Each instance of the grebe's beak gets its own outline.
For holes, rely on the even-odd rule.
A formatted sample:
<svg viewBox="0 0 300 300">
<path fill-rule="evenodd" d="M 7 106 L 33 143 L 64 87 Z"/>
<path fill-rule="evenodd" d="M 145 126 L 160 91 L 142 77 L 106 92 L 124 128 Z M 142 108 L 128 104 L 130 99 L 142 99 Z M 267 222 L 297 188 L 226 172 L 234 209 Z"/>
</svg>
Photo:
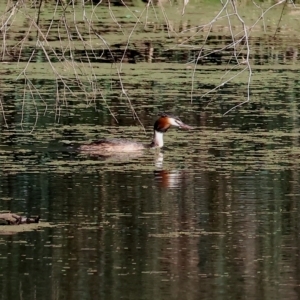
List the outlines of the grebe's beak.
<svg viewBox="0 0 300 300">
<path fill-rule="evenodd" d="M 168 120 L 169 124 L 180 128 L 182 129 L 189 130 L 193 129 L 194 128 L 182 122 L 179 118 L 169 117 L 168 116 Z"/>
<path fill-rule="evenodd" d="M 177 121 L 179 125 L 179 128 L 187 130 L 191 130 L 195 128 L 186 124 L 181 121 L 179 122 Z"/>
</svg>

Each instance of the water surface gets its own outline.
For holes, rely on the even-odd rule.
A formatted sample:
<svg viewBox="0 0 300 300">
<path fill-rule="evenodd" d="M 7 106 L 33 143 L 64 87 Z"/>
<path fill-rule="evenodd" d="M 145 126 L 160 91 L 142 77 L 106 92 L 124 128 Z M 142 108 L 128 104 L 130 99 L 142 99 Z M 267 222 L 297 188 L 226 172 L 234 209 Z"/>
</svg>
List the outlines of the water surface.
<svg viewBox="0 0 300 300">
<path fill-rule="evenodd" d="M 42 217 L 42 227 L 28 231 L 0 229 L 0 285 L 3 299 L 243 299 L 299 299 L 299 293 L 299 185 L 299 76 L 298 51 L 299 43 L 285 34 L 271 41 L 256 32 L 252 39 L 251 63 L 253 74 L 251 85 L 251 102 L 224 115 L 229 109 L 245 100 L 247 89 L 247 72 L 214 93 L 201 97 L 217 85 L 227 69 L 228 54 L 202 61 L 194 72 L 191 63 L 197 52 L 180 48 L 166 51 L 168 31 L 153 25 L 153 57 L 140 55 L 151 50 L 143 48 L 149 41 L 136 45 L 134 59 L 122 65 L 122 84 L 108 57 L 99 61 L 85 62 L 86 53 L 76 52 L 78 64 L 95 73 L 96 88 L 87 77 L 81 87 L 70 74 L 65 81 L 71 86 L 70 90 L 49 74 L 49 66 L 42 55 L 27 68 L 29 77 L 16 80 L 15 60 L 6 60 L 1 74 L 3 114 L 1 122 L 0 158 L 2 165 L 0 176 L 0 209 Z M 148 151 L 139 156 L 106 158 L 77 153 L 72 146 L 101 137 L 130 138 L 146 142 L 151 139 L 152 127 L 159 111 L 175 112 L 185 122 L 195 128 L 190 132 L 172 129 L 165 134 L 165 147 L 162 152 Z M 230 39 L 229 31 L 222 27 L 222 32 L 210 40 L 210 47 L 219 47 Z M 123 49 L 115 40 L 116 24 L 114 21 L 104 34 L 113 44 L 111 50 Z M 122 10 L 118 9 L 129 28 L 134 25 Z M 57 60 L 54 64 L 59 71 L 63 67 Z M 133 40 L 141 40 L 141 29 Z M 284 47 L 287 39 L 291 48 Z M 179 37 L 171 37 L 172 44 Z M 23 67 L 21 58 L 19 68 Z"/>
</svg>

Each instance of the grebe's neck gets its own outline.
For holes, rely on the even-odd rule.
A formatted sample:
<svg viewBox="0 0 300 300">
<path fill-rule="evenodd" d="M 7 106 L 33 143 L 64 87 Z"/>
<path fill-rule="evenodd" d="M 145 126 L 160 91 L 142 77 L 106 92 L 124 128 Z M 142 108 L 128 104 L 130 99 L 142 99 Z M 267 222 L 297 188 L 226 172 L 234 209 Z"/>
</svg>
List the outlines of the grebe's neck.
<svg viewBox="0 0 300 300">
<path fill-rule="evenodd" d="M 150 145 L 151 148 L 162 148 L 164 143 L 163 142 L 163 133 L 158 131 L 154 130 L 154 133 L 152 143 Z"/>
</svg>

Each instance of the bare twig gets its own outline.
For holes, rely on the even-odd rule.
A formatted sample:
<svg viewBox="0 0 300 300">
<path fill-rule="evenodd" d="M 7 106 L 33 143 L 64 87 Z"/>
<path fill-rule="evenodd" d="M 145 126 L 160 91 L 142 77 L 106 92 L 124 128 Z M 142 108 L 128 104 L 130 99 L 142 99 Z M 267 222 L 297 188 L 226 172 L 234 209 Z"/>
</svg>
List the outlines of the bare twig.
<svg viewBox="0 0 300 300">
<path fill-rule="evenodd" d="M 273 38 L 275 38 L 277 31 L 278 31 L 280 22 L 281 22 L 284 10 L 287 4 L 287 1 L 289 0 L 286 0 L 284 3 L 283 7 L 282 8 L 281 14 L 277 24 L 275 32 Z"/>
<path fill-rule="evenodd" d="M 195 62 L 192 75 L 192 79 L 191 94 L 191 104 L 193 100 L 194 83 L 195 79 L 195 75 L 197 67 L 198 62 L 201 58 L 202 53 L 204 45 L 206 44 L 207 40 L 212 28 L 212 23 L 207 33 L 199 52 Z"/>
</svg>

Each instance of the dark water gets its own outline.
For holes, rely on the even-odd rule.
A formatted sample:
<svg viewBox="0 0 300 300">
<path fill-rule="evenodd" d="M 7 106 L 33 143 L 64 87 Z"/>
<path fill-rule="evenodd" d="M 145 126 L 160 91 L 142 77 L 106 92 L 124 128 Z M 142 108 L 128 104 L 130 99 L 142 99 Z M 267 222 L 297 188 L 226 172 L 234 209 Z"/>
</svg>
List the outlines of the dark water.
<svg viewBox="0 0 300 300">
<path fill-rule="evenodd" d="M 298 299 L 300 295 L 299 248 L 300 181 L 299 172 L 299 72 L 296 50 L 289 60 L 284 47 L 275 55 L 271 50 L 263 58 L 259 48 L 251 61 L 254 73 L 251 85 L 251 102 L 224 116 L 225 112 L 246 98 L 247 76 L 240 76 L 237 81 L 230 82 L 217 92 L 202 98 L 203 94 L 218 85 L 224 73 L 224 65 L 214 60 L 198 68 L 194 75 L 193 102 L 191 96 L 192 71 L 184 64 L 192 59 L 186 52 L 154 52 L 151 65 L 137 59 L 137 64 L 123 64 L 122 82 L 131 100 L 131 106 L 121 89 L 120 81 L 111 71 L 111 65 L 101 62 L 100 75 L 96 78 L 102 93 L 95 94 L 68 80 L 73 94 L 66 90 L 62 82 L 46 76 L 50 68 L 41 63 L 30 84 L 25 79 L 13 81 L 10 65 L 1 73 L 3 91 L 1 97 L 5 118 L 1 115 L 0 160 L 0 209 L 28 215 L 42 215 L 41 227 L 26 231 L 0 229 L 0 279 L 1 299 Z M 164 150 L 160 153 L 150 151 L 138 156 L 105 158 L 77 153 L 71 145 L 103 137 L 131 138 L 147 142 L 151 137 L 153 123 L 159 111 L 170 111 L 195 128 L 189 132 L 171 129 L 166 133 Z M 132 106 L 139 119 L 133 117 Z M 32 88 L 31 83 L 39 90 L 39 94 Z"/>
<path fill-rule="evenodd" d="M 44 219 L 52 222 L 58 226 L 38 231 L 1 236 L 1 285 L 5 298 L 18 298 L 21 293 L 26 298 L 92 299 L 103 297 L 109 299 L 197 298 L 201 297 L 209 299 L 217 297 L 252 298 L 297 298 L 298 272 L 299 235 L 298 230 L 299 207 L 298 202 L 299 192 L 298 171 L 272 171 L 264 170 L 234 171 L 203 171 L 199 169 L 177 169 L 177 183 L 172 187 L 163 182 L 164 174 L 150 170 L 128 170 L 128 165 L 112 166 L 117 170 L 102 170 L 89 172 L 84 168 L 79 172 L 70 173 L 50 172 L 31 173 L 23 172 L 1 176 L 1 198 L 10 198 L 2 202 L 2 208 L 41 214 Z"/>
<path fill-rule="evenodd" d="M 299 185 L 298 156 L 299 151 L 296 112 L 297 103 L 289 93 L 290 100 L 286 103 L 276 91 L 276 87 L 267 88 L 271 91 L 273 104 L 259 112 L 248 105 L 226 117 L 216 115 L 203 113 L 200 109 L 189 116 L 184 113 L 182 119 L 196 128 L 190 132 L 171 130 L 165 136 L 166 147 L 163 157 L 148 151 L 140 157 L 103 159 L 70 151 L 60 140 L 85 141 L 98 134 L 109 134 L 115 128 L 114 135 L 126 137 L 127 130 L 138 139 L 147 140 L 138 128 L 129 126 L 133 121 L 128 112 L 119 128 L 99 117 L 99 125 L 94 126 L 94 113 L 90 113 L 85 124 L 79 126 L 75 117 L 66 125 L 38 126 L 31 137 L 28 133 L 12 129 L 3 129 L 1 149 L 1 209 L 33 215 L 40 214 L 44 222 L 50 222 L 54 227 L 43 227 L 39 230 L 1 235 L 0 259 L 2 299 L 154 299 L 212 299 L 216 298 L 253 299 L 298 299 L 299 271 Z M 151 115 L 141 121 L 151 133 L 150 121 L 156 117 Z M 255 105 L 263 107 L 269 98 L 265 96 Z"/>
</svg>

